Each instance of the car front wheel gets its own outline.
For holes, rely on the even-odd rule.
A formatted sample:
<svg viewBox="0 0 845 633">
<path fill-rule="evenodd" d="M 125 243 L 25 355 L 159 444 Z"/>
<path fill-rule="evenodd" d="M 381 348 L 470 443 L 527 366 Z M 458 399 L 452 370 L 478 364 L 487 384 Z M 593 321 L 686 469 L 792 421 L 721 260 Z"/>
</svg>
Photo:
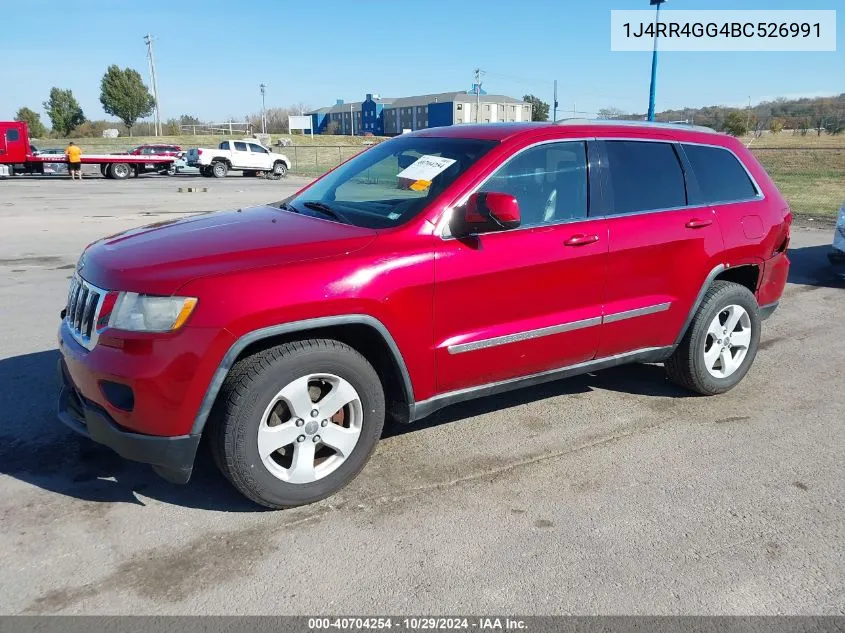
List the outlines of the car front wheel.
<svg viewBox="0 0 845 633">
<path fill-rule="evenodd" d="M 693 391 L 706 395 L 713 395 L 726 392 L 738 384 L 749 370 L 755 358 L 759 343 L 761 326 L 758 307 L 755 297 L 746 287 L 728 281 L 717 281 L 708 290 L 679 346 L 666 363 L 666 370 L 671 381 Z"/>
<path fill-rule="evenodd" d="M 272 508 L 283 508 L 308 504 L 334 494 L 356 477 L 370 457 L 381 435 L 385 415 L 384 394 L 378 375 L 368 361 L 354 349 L 335 340 L 313 339 L 280 345 L 241 360 L 233 367 L 222 388 L 211 418 L 211 447 L 217 465 L 235 487 L 253 502 Z"/>
</svg>

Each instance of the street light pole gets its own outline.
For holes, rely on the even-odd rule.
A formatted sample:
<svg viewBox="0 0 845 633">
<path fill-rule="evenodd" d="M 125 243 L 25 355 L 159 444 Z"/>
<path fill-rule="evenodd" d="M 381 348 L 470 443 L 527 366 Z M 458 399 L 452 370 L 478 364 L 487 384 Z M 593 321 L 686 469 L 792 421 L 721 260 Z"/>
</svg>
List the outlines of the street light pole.
<svg viewBox="0 0 845 633">
<path fill-rule="evenodd" d="M 650 0 L 650 5 L 656 6 L 654 42 L 652 62 L 651 78 L 649 98 L 648 115 L 648 121 L 654 121 L 655 117 L 655 100 L 658 58 L 658 36 L 657 29 L 659 22 L 659 16 L 660 6 L 667 0 Z"/>
<path fill-rule="evenodd" d="M 266 134 L 266 116 L 265 99 L 265 95 L 266 85 L 263 83 L 260 84 L 260 89 L 262 100 L 262 134 Z"/>
</svg>

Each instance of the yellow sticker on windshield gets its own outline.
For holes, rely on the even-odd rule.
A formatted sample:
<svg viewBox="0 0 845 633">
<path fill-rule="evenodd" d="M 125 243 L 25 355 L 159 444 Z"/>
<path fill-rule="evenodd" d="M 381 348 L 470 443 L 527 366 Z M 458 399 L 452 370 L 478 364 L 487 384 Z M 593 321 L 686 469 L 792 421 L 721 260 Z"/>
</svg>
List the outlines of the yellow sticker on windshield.
<svg viewBox="0 0 845 633">
<path fill-rule="evenodd" d="M 411 184 L 409 188 L 414 191 L 425 191 L 431 186 L 432 182 L 428 180 L 416 180 Z"/>
</svg>

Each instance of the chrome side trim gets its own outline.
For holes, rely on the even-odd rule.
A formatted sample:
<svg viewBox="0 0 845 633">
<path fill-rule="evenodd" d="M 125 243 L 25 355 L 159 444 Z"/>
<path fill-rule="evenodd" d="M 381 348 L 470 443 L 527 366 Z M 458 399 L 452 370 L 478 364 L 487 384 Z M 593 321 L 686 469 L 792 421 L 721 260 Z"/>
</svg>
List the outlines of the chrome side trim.
<svg viewBox="0 0 845 633">
<path fill-rule="evenodd" d="M 217 395 L 231 368 L 242 351 L 251 344 L 264 339 L 283 334 L 341 325 L 366 325 L 376 330 L 386 343 L 400 372 L 407 400 L 413 409 L 414 395 L 409 372 L 397 344 L 385 325 L 374 317 L 362 313 L 316 318 L 271 326 L 250 332 L 237 339 L 228 350 L 219 364 L 210 382 L 192 426 L 190 435 L 201 433 L 216 399 Z"/>
<path fill-rule="evenodd" d="M 648 315 L 665 311 L 671 307 L 671 302 L 665 302 L 663 303 L 625 311 L 607 315 L 603 319 L 603 323 L 611 323 L 631 318 Z"/>
<path fill-rule="evenodd" d="M 602 317 L 595 317 L 577 321 L 506 335 L 465 343 L 447 346 L 448 354 L 456 354 L 488 348 L 501 345 L 524 341 L 574 330 L 600 325 L 602 321 Z"/>
<path fill-rule="evenodd" d="M 467 400 L 530 386 L 633 362 L 661 362 L 672 352 L 674 346 L 645 348 L 608 357 L 588 361 L 543 372 L 449 392 L 435 396 L 427 400 L 414 403 L 411 409 L 411 421 L 419 420 L 444 407 Z"/>
<path fill-rule="evenodd" d="M 606 315 L 602 317 L 595 317 L 542 328 L 465 343 L 447 346 L 448 354 L 458 354 L 523 341 L 594 326 L 604 323 L 611 323 L 631 318 L 653 314 L 668 310 L 672 306 L 670 301 L 659 304 Z"/>
</svg>

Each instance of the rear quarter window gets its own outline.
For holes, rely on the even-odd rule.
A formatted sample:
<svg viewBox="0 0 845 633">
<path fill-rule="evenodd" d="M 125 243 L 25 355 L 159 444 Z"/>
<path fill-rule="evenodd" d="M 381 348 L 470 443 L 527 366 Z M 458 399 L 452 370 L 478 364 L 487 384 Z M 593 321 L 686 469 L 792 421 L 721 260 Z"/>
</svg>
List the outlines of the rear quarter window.
<svg viewBox="0 0 845 633">
<path fill-rule="evenodd" d="M 758 192 L 745 169 L 732 152 L 719 147 L 685 144 L 681 144 L 692 168 L 699 187 L 702 203 L 712 203 L 748 200 L 756 197 Z"/>
</svg>

